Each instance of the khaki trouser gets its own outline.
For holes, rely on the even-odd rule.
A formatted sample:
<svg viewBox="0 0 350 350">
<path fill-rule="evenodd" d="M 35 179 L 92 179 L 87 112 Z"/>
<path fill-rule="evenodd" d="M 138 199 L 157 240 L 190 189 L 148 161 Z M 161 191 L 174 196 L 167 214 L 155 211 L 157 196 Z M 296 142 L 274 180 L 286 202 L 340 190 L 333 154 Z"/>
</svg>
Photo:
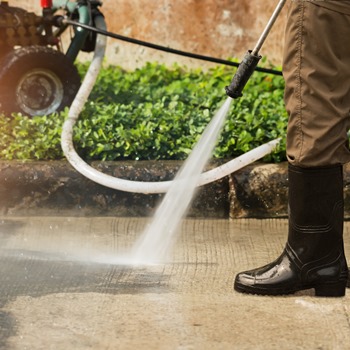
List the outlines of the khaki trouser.
<svg viewBox="0 0 350 350">
<path fill-rule="evenodd" d="M 285 103 L 289 118 L 287 133 L 287 158 L 291 164 L 302 167 L 313 167 L 343 164 L 350 161 L 347 132 L 350 126 L 350 16 L 339 13 L 310 3 L 302 0 L 295 0 L 290 2 L 286 34 L 283 70 L 286 83 L 285 96 Z"/>
</svg>

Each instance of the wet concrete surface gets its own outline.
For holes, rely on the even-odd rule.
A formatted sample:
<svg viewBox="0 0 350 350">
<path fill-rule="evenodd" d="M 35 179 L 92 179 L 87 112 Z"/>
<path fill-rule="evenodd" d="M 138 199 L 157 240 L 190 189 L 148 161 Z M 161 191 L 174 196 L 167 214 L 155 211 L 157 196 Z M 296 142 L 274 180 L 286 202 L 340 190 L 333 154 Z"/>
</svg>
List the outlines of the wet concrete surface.
<svg viewBox="0 0 350 350">
<path fill-rule="evenodd" d="M 289 296 L 265 297 L 238 294 L 232 290 L 233 277 L 239 271 L 267 263 L 278 256 L 284 246 L 287 230 L 287 221 L 282 219 L 268 219 L 262 220 L 184 219 L 173 250 L 164 264 L 145 266 L 124 265 L 114 258 L 129 251 L 147 223 L 145 218 L 79 217 L 1 217 L 0 225 L 0 349 L 246 349 L 348 349 L 350 342 L 350 318 L 349 294 L 343 298 L 314 298 L 312 289 Z M 346 251 L 350 253 L 350 222 L 345 225 Z"/>
</svg>

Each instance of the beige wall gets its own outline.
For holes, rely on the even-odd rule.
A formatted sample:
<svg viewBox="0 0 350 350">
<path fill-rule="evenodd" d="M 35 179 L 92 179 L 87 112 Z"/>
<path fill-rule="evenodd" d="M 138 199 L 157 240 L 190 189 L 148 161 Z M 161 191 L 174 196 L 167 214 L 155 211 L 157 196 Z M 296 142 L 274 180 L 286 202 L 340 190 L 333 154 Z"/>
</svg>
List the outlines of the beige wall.
<svg viewBox="0 0 350 350">
<path fill-rule="evenodd" d="M 255 44 L 278 2 L 278 0 L 167 0 L 103 0 L 102 11 L 105 15 L 108 29 L 119 34 L 178 49 L 221 58 L 234 57 L 241 58 L 246 50 L 254 48 Z M 177 62 L 194 67 L 205 65 L 211 66 L 200 61 L 184 58 L 112 39 L 108 39 L 107 61 L 128 68 L 132 68 L 142 65 L 147 61 L 157 61 L 169 64 Z M 280 65 L 281 61 L 286 10 L 284 9 L 262 49 L 261 54 L 275 64 Z M 40 13 L 39 0 L 31 0 L 29 5 L 28 0 L 9 0 L 10 5 L 18 6 L 36 11 Z M 81 59 L 90 58 L 82 54 Z"/>
</svg>

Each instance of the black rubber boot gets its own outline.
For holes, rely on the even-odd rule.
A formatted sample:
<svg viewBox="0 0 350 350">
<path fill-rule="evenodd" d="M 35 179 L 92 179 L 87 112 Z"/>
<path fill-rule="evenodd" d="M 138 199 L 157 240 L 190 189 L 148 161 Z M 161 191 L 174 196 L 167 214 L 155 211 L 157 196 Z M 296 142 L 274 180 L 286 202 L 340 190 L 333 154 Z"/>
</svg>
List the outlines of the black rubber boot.
<svg viewBox="0 0 350 350">
<path fill-rule="evenodd" d="M 238 292 L 266 295 L 277 295 L 290 294 L 305 289 L 314 288 L 316 296 L 340 297 L 345 295 L 348 273 L 348 269 L 343 246 L 343 219 L 344 215 L 343 202 L 343 174 L 341 165 L 324 168 L 301 168 L 289 165 L 288 173 L 289 177 L 289 229 L 288 240 L 284 250 L 280 257 L 270 264 L 256 269 L 240 273 L 235 277 L 234 288 Z"/>
</svg>

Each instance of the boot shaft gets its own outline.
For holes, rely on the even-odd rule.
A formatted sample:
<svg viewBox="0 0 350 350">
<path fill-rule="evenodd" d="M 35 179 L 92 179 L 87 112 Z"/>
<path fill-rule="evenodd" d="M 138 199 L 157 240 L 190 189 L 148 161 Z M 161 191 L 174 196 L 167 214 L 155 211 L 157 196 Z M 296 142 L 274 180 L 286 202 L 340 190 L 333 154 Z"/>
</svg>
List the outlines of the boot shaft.
<svg viewBox="0 0 350 350">
<path fill-rule="evenodd" d="M 321 258 L 331 253 L 336 254 L 343 249 L 343 225 L 344 211 L 343 188 L 343 173 L 341 165 L 321 168 L 302 168 L 289 165 L 288 173 L 289 175 L 289 228 L 288 243 L 301 261 L 311 261 L 315 258 Z"/>
<path fill-rule="evenodd" d="M 297 224 L 304 227 L 320 227 L 328 225 L 332 215 L 332 213 L 336 212 L 343 215 L 343 173 L 341 165 L 334 166 L 326 168 L 301 168 L 289 164 L 288 172 L 289 182 L 289 214 L 293 217 L 293 221 Z"/>
</svg>

